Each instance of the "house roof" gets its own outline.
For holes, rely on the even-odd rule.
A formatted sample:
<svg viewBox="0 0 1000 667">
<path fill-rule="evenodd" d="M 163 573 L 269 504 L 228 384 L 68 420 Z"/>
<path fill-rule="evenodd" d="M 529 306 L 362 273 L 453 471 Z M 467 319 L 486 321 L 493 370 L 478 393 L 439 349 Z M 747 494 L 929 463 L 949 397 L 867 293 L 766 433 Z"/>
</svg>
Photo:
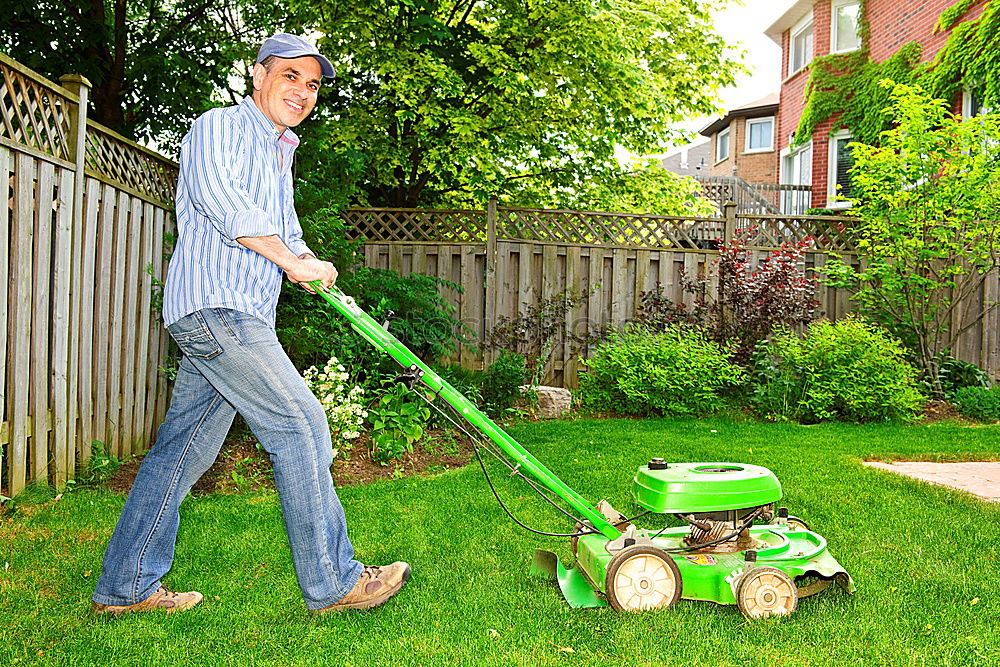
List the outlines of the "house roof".
<svg viewBox="0 0 1000 667">
<path fill-rule="evenodd" d="M 790 29 L 810 11 L 813 7 L 815 0 L 798 0 L 790 7 L 769 27 L 763 32 L 781 47 L 782 44 L 782 34 L 786 31 Z"/>
<path fill-rule="evenodd" d="M 776 112 L 779 106 L 779 93 L 771 93 L 763 98 L 737 108 L 732 109 L 723 117 L 716 119 L 699 132 L 704 136 L 710 136 L 728 126 L 734 117 L 754 117 L 765 116 Z"/>
</svg>

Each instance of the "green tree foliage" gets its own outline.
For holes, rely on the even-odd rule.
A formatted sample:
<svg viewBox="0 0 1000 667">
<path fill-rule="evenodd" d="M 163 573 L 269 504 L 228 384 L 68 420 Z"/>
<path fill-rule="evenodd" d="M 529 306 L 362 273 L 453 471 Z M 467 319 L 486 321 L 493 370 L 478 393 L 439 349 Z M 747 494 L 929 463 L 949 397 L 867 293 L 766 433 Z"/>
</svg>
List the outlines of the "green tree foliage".
<svg viewBox="0 0 1000 667">
<path fill-rule="evenodd" d="M 234 63 L 242 63 L 246 73 L 261 41 L 279 26 L 284 14 L 281 4 L 242 1 L 212 2 L 204 0 L 150 1 L 122 0 L 6 0 L 0 16 L 0 50 L 54 80 L 67 73 L 82 74 L 93 83 L 91 118 L 121 133 L 139 139 L 156 139 L 161 147 L 175 147 L 196 116 L 222 102 L 231 103 L 246 91 L 243 79 L 231 80 Z"/>
<path fill-rule="evenodd" d="M 621 176 L 614 154 L 617 145 L 639 155 L 661 150 L 674 121 L 714 111 L 713 91 L 732 82 L 739 67 L 728 61 L 722 39 L 712 31 L 711 9 L 720 2 L 684 0 L 545 0 L 451 0 L 386 0 L 379 2 L 291 0 L 294 20 L 321 33 L 320 47 L 337 62 L 337 76 L 317 108 L 318 120 L 306 129 L 315 154 L 329 156 L 325 166 L 342 175 L 351 171 L 343 166 L 361 157 L 359 200 L 372 206 L 418 206 L 517 193 L 523 182 L 534 180 L 548 188 L 576 188 L 610 171 Z M 343 187 L 314 163 L 310 178 L 316 183 Z"/>
<path fill-rule="evenodd" d="M 673 216 L 706 216 L 719 215 L 715 206 L 701 194 L 701 185 L 691 177 L 679 175 L 665 169 L 659 160 L 650 160 L 617 169 L 612 165 L 599 174 L 592 173 L 572 184 L 555 185 L 548 179 L 524 180 L 516 191 L 510 193 L 504 203 L 515 206 L 575 210 L 585 210 Z"/>
<path fill-rule="evenodd" d="M 891 90 L 892 105 L 889 112 L 893 129 L 882 133 L 879 146 L 853 143 L 854 163 L 851 173 L 855 196 L 853 212 L 859 220 L 855 230 L 859 248 L 867 260 L 859 272 L 842 261 L 830 261 L 826 268 L 826 281 L 831 285 L 851 288 L 858 308 L 901 338 L 911 349 L 935 397 L 943 393 L 937 368 L 945 352 L 954 348 L 958 338 L 980 321 L 996 303 L 976 301 L 989 272 L 997 267 L 1000 251 L 997 222 L 1000 218 L 1000 117 L 989 115 L 963 120 L 948 113 L 947 104 L 913 87 L 886 81 Z"/>
</svg>

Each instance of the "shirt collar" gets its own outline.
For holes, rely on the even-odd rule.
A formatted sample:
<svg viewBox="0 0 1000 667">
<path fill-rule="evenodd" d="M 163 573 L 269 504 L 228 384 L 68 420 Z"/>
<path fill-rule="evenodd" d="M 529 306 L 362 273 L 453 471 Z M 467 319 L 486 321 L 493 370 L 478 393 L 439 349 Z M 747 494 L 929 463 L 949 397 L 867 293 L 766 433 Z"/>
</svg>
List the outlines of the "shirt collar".
<svg viewBox="0 0 1000 667">
<path fill-rule="evenodd" d="M 264 137 L 271 141 L 279 142 L 285 145 L 281 147 L 287 150 L 293 149 L 298 146 L 299 140 L 297 136 L 289 127 L 283 133 L 279 133 L 271 120 L 266 117 L 253 100 L 251 96 L 246 96 L 239 106 L 239 110 L 251 121 L 254 128 Z"/>
</svg>

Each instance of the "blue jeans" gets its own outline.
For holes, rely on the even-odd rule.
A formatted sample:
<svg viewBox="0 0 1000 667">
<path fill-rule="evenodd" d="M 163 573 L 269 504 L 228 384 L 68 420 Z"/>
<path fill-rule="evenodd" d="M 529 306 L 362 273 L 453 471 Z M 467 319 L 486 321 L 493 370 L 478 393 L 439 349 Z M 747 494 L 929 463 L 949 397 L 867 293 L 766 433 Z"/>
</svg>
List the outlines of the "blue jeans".
<svg viewBox="0 0 1000 667">
<path fill-rule="evenodd" d="M 297 578 L 308 609 L 318 609 L 337 601 L 353 588 L 362 570 L 348 537 L 345 516 L 331 479 L 332 447 L 328 424 L 323 409 L 283 350 L 272 327 L 253 316 L 231 309 L 209 308 L 187 315 L 167 328 L 183 353 L 166 419 L 159 428 L 155 442 L 142 463 L 105 554 L 93 600 L 101 604 L 126 605 L 140 602 L 156 591 L 172 563 L 179 518 L 179 505 L 202 474 L 213 464 L 235 416 L 239 412 L 270 456 Z"/>
</svg>

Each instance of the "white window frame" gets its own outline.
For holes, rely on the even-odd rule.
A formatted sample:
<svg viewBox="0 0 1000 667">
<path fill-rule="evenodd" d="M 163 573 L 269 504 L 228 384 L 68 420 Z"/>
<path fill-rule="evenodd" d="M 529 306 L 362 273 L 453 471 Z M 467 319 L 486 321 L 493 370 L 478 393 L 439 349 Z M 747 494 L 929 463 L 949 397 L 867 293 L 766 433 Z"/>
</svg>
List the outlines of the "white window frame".
<svg viewBox="0 0 1000 667">
<path fill-rule="evenodd" d="M 837 167 L 837 145 L 839 140 L 853 138 L 850 130 L 840 130 L 830 136 L 828 146 L 827 202 L 827 207 L 831 209 L 846 209 L 852 206 L 852 202 L 837 199 L 838 196 L 836 179 Z"/>
<path fill-rule="evenodd" d="M 974 94 L 971 89 L 965 88 L 962 93 L 962 118 L 965 119 L 973 117 L 972 112 L 972 105 Z M 981 106 L 980 115 L 990 113 L 994 110 L 987 106 Z"/>
<path fill-rule="evenodd" d="M 791 76 L 808 67 L 815 57 L 815 36 L 812 9 L 790 30 L 788 66 L 789 71 L 787 76 Z M 812 48 L 807 59 L 799 67 L 795 68 L 795 40 L 806 32 L 813 32 Z"/>
<path fill-rule="evenodd" d="M 732 154 L 731 125 L 717 133 L 715 147 L 715 155 L 716 157 L 715 164 L 718 164 L 728 159 Z M 720 157 L 719 145 L 724 134 L 728 138 L 727 147 L 727 152 L 724 157 Z"/>
<path fill-rule="evenodd" d="M 745 123 L 745 132 L 744 154 L 749 154 L 769 152 L 774 152 L 774 139 L 776 124 L 774 115 L 769 117 L 748 118 Z M 771 122 L 771 132 L 769 145 L 765 147 L 750 148 L 750 139 L 751 135 L 750 128 L 751 124 L 763 123 L 764 122 Z"/>
<path fill-rule="evenodd" d="M 838 50 L 836 49 L 837 41 L 837 10 L 840 8 L 853 5 L 857 5 L 859 9 L 859 25 L 861 20 L 860 12 L 863 11 L 860 0 L 832 0 L 831 5 L 830 23 L 831 27 L 830 54 L 848 53 L 859 50 L 862 46 L 862 38 L 859 32 L 857 36 L 858 46 L 853 48 Z"/>
<path fill-rule="evenodd" d="M 810 160 L 808 172 L 809 174 L 809 183 L 792 182 L 791 176 L 788 172 L 788 162 L 804 151 L 813 149 L 813 142 L 811 138 L 809 141 L 793 146 L 787 147 L 780 152 L 780 176 L 779 180 L 781 184 L 790 185 L 812 185 L 812 161 Z"/>
</svg>

